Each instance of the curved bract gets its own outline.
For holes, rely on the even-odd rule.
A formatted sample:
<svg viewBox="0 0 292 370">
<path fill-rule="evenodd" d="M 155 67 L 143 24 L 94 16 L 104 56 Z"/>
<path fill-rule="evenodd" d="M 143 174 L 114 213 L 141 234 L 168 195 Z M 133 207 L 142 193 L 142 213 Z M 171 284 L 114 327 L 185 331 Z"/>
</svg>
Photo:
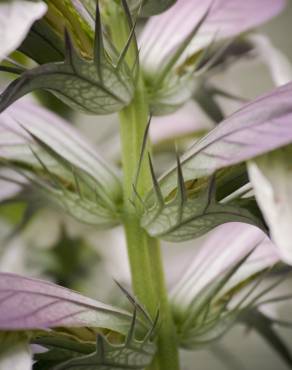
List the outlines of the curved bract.
<svg viewBox="0 0 292 370">
<path fill-rule="evenodd" d="M 108 370 L 120 368 L 128 368 L 143 369 L 150 364 L 156 351 L 154 340 L 156 323 L 149 320 L 148 316 L 138 317 L 139 306 L 133 299 L 134 312 L 132 313 L 107 305 L 46 281 L 27 278 L 12 274 L 0 273 L 0 343 L 1 367 L 3 363 L 3 350 L 5 356 L 5 344 L 21 344 L 22 348 L 28 345 L 29 341 L 41 345 L 48 350 L 35 356 L 36 368 L 75 369 L 101 368 Z M 5 330 L 20 332 L 26 331 L 31 334 L 15 335 L 11 338 L 4 333 Z M 71 331 L 70 335 L 66 330 Z M 30 353 L 29 359 L 33 356 Z M 57 332 L 53 328 L 58 328 Z"/>
<path fill-rule="evenodd" d="M 86 113 L 95 114 L 109 114 L 121 110 L 124 106 L 128 105 L 132 98 L 134 87 L 130 72 L 125 65 L 115 68 L 104 59 L 97 65 L 95 62 L 83 60 L 68 41 L 67 48 L 67 60 L 63 63 L 53 64 L 46 64 L 29 71 L 25 72 L 6 89 L 0 96 L 0 112 L 4 110 L 15 101 L 26 94 L 38 89 L 44 89 L 52 92 L 72 108 Z"/>
<path fill-rule="evenodd" d="M 115 50 L 115 57 L 109 55 L 105 49 L 103 41 L 103 33 L 99 11 L 97 6 L 96 19 L 96 26 L 94 48 L 91 52 L 93 58 L 89 56 L 85 59 L 81 54 L 81 50 L 76 50 L 71 39 L 68 32 L 65 32 L 65 44 L 66 56 L 64 62 L 48 63 L 24 72 L 21 76 L 12 82 L 0 96 L 0 113 L 15 101 L 26 94 L 35 90 L 42 89 L 47 90 L 53 93 L 72 108 L 90 114 L 104 115 L 120 111 L 131 102 L 135 88 L 135 72 L 126 63 L 125 59 L 129 45 L 127 44 L 120 54 Z M 78 46 L 78 41 L 74 40 Z"/>
<path fill-rule="evenodd" d="M 228 201 L 222 202 L 224 197 L 246 184 L 247 180 L 244 176 L 244 169 L 240 169 L 240 164 L 254 157 L 291 143 L 292 139 L 292 128 L 291 124 L 292 112 L 291 104 L 292 92 L 292 83 L 288 83 L 244 106 L 238 111 L 222 122 L 208 134 L 192 146 L 181 158 L 176 165 L 158 180 L 153 175 L 154 187 L 145 200 L 145 213 L 143 217 L 142 224 L 151 235 L 174 241 L 190 239 L 200 235 L 220 224 L 230 221 L 240 221 L 254 224 L 262 228 L 262 222 L 257 218 L 258 210 L 253 198 L 243 198 L 236 201 Z M 230 183 L 229 176 L 235 185 L 230 192 L 217 197 L 217 191 L 221 192 Z M 225 173 L 226 167 L 230 167 L 231 174 Z"/>
<path fill-rule="evenodd" d="M 122 196 L 121 184 L 116 174 L 116 169 L 108 165 L 98 154 L 93 146 L 80 136 L 72 126 L 51 112 L 32 103 L 18 102 L 0 115 L 0 166 L 11 168 L 33 184 L 42 192 L 43 196 L 48 197 L 81 222 L 101 227 L 109 227 L 114 225 L 118 222 L 117 205 L 121 200 Z M 22 182 L 13 175 L 11 181 Z M 5 174 L 8 178 L 12 176 Z"/>
</svg>

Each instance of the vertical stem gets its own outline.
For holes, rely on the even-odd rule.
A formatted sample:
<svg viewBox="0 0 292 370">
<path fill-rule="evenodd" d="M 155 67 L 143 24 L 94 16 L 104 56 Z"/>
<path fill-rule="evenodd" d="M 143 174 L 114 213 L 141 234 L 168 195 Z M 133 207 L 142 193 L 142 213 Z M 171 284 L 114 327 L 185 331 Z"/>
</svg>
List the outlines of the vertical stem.
<svg viewBox="0 0 292 370">
<path fill-rule="evenodd" d="M 160 324 L 158 336 L 158 351 L 153 363 L 148 370 L 179 370 L 178 349 L 176 333 L 165 284 L 159 241 L 150 238 L 140 225 L 140 221 L 143 207 L 133 192 L 133 186 L 140 157 L 143 140 L 149 117 L 149 108 L 145 93 L 144 81 L 139 73 L 134 98 L 130 105 L 120 112 L 120 127 L 122 150 L 122 157 L 124 181 L 123 185 L 124 193 L 124 208 L 123 219 L 127 243 L 127 247 L 134 291 L 139 300 L 147 309 L 153 318 L 158 308 L 160 312 Z M 111 2 L 104 14 L 108 22 L 112 39 L 118 50 L 122 50 L 129 35 L 129 26 L 120 7 Z M 148 162 L 143 160 L 141 166 L 136 190 L 142 198 L 151 187 L 151 177 Z M 130 66 L 136 62 L 136 48 L 130 48 L 126 59 Z M 147 143 L 148 149 L 151 144 Z"/>
<path fill-rule="evenodd" d="M 158 309 L 160 310 L 160 327 L 158 337 L 158 352 L 155 361 L 149 370 L 159 369 L 160 370 L 178 370 L 179 366 L 177 341 L 175 328 L 169 304 L 162 263 L 160 246 L 159 241 L 149 237 L 140 225 L 141 206 L 136 198 L 133 199 L 133 185 L 140 156 L 143 139 L 148 119 L 148 106 L 145 96 L 143 82 L 141 77 L 138 82 L 136 93 L 133 102 L 120 113 L 122 150 L 122 157 L 124 176 L 124 224 L 134 292 L 153 317 Z M 150 188 L 151 180 L 148 164 L 143 162 L 141 168 L 137 190 L 141 196 L 145 195 L 146 191 Z"/>
</svg>

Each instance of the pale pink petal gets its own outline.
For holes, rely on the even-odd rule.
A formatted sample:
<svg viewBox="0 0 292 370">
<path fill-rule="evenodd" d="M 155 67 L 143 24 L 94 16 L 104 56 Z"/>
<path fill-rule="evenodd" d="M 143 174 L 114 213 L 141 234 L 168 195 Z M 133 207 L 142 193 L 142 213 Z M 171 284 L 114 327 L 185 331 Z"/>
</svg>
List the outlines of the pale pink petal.
<svg viewBox="0 0 292 370">
<path fill-rule="evenodd" d="M 283 0 L 244 0 L 178 0 L 176 4 L 163 14 L 151 18 L 144 29 L 139 42 L 141 50 L 141 56 L 143 68 L 147 73 L 155 73 L 163 64 L 168 55 L 175 50 L 188 35 L 210 7 L 211 9 L 207 19 L 187 50 L 187 54 L 193 53 L 207 46 L 216 36 L 216 40 L 232 37 L 257 26 L 267 21 L 279 13 L 284 7 L 287 1 Z"/>
</svg>

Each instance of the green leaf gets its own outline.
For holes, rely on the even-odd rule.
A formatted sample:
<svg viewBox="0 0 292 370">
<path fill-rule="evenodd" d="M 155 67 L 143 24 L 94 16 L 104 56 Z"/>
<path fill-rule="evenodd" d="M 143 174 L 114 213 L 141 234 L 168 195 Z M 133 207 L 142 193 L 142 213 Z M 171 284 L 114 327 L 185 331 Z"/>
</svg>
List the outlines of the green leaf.
<svg viewBox="0 0 292 370">
<path fill-rule="evenodd" d="M 14 102 L 26 94 L 38 89 L 43 89 L 51 91 L 59 98 L 72 108 L 90 114 L 109 114 L 120 111 L 124 107 L 130 103 L 133 97 L 134 87 L 134 82 L 132 76 L 132 72 L 123 60 L 116 66 L 105 53 L 102 42 L 101 30 L 98 29 L 96 35 L 95 55 L 93 60 L 89 60 L 82 58 L 74 48 L 68 35 L 66 32 L 66 45 L 67 55 L 64 62 L 56 63 L 48 63 L 25 72 L 18 78 L 12 82 L 0 96 L 0 113 Z M 97 21 L 97 29 L 99 24 Z"/>
<path fill-rule="evenodd" d="M 45 109 L 32 104 L 17 102 L 13 107 L 2 114 L 0 118 L 0 158 L 2 166 L 11 168 L 15 171 L 20 173 L 25 180 L 33 183 L 38 190 L 43 190 L 42 195 L 49 198 L 74 217 L 83 222 L 104 228 L 112 226 L 118 223 L 118 205 L 121 200 L 121 186 L 115 169 L 110 167 L 96 152 L 94 148 L 76 132 L 72 126 Z"/>
<path fill-rule="evenodd" d="M 14 370 L 32 370 L 32 355 L 29 347 L 28 338 L 25 334 L 16 332 L 0 332 L 0 369 L 3 370 L 13 369 Z"/>
<path fill-rule="evenodd" d="M 175 165 L 166 172 L 156 183 L 152 190 L 144 200 L 146 207 L 143 225 L 151 234 L 171 240 L 183 240 L 202 234 L 220 223 L 239 220 L 243 222 L 252 223 L 263 228 L 262 221 L 258 219 L 258 212 L 254 202 L 224 200 L 236 190 L 233 185 L 237 185 L 238 190 L 247 183 L 244 178 L 239 182 L 231 180 L 233 188 L 230 192 L 230 185 L 225 188 L 224 184 L 229 182 L 223 169 L 228 168 L 235 169 L 235 174 L 240 167 L 236 166 L 263 154 L 284 146 L 292 142 L 291 119 L 291 106 L 292 84 L 289 83 L 266 94 L 247 104 L 223 121 L 204 137 L 193 144 L 181 158 L 181 163 Z M 214 198 L 206 196 L 209 190 L 208 182 L 214 175 L 218 189 Z M 180 195 L 183 191 L 185 198 L 182 202 Z M 184 227 L 182 235 L 178 235 L 181 228 Z M 218 200 L 220 204 L 215 204 L 214 199 Z M 188 202 L 191 198 L 195 199 L 192 203 Z M 200 225 L 205 217 L 204 225 Z M 186 229 L 189 223 L 190 230 Z M 177 235 L 171 235 L 174 231 Z M 223 203 L 226 211 L 222 208 Z M 239 180 L 241 176 L 239 172 Z"/>
<path fill-rule="evenodd" d="M 247 207 L 241 207 L 239 203 L 231 202 L 225 204 L 219 203 L 216 199 L 216 194 L 215 179 L 213 178 L 202 187 L 194 191 L 186 186 L 182 173 L 182 168 L 178 160 L 177 187 L 176 193 L 172 195 L 168 198 L 164 198 L 154 174 L 152 163 L 150 162 L 153 179 L 155 199 L 154 206 L 151 200 L 151 196 L 146 203 L 146 209 L 142 218 L 142 225 L 152 237 L 156 237 L 167 241 L 178 242 L 201 236 L 217 226 L 229 222 L 242 222 L 252 224 L 262 228 L 264 227 L 260 219 L 255 216 Z"/>
<path fill-rule="evenodd" d="M 103 369 L 101 370 L 124 369 L 144 369 L 151 364 L 156 351 L 156 347 L 152 337 L 152 327 L 143 339 L 139 340 L 135 338 L 135 317 L 134 315 L 132 326 L 123 343 L 113 343 L 103 335 L 97 335 L 96 345 L 87 343 L 74 343 L 71 338 L 71 343 L 67 341 L 66 343 L 62 342 L 60 347 L 54 344 L 54 338 L 51 338 L 49 346 L 43 338 L 36 342 L 50 349 L 48 352 L 36 356 L 37 362 L 34 369 L 39 369 L 72 370 Z"/>
</svg>

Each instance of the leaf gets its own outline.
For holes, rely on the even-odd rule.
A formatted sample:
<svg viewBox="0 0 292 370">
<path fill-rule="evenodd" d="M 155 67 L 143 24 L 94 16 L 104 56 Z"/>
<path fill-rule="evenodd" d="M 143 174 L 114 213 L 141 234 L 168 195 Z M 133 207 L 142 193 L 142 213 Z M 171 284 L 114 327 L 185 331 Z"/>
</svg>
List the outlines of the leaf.
<svg viewBox="0 0 292 370">
<path fill-rule="evenodd" d="M 195 191 L 187 188 L 185 181 L 183 177 L 180 162 L 178 162 L 177 185 L 176 194 L 172 194 L 168 198 L 164 198 L 159 185 L 153 172 L 152 164 L 151 164 L 154 188 L 153 192 L 155 199 L 153 204 L 152 194 L 145 202 L 145 210 L 141 222 L 142 225 L 152 237 L 156 237 L 167 241 L 178 242 L 191 239 L 202 235 L 219 225 L 229 222 L 242 222 L 252 224 L 264 229 L 264 226 L 259 218 L 250 211 L 247 206 L 242 206 L 238 203 L 234 202 L 224 203 L 219 203 L 216 198 L 216 193 L 215 178 L 212 179 L 206 184 Z"/>
<path fill-rule="evenodd" d="M 103 370 L 135 368 L 136 369 L 145 369 L 152 362 L 156 349 L 156 345 L 149 337 L 150 332 L 141 340 L 137 340 L 134 335 L 135 317 L 134 318 L 132 328 L 127 335 L 124 343 L 118 344 L 112 343 L 102 335 L 97 335 L 96 348 L 92 348 L 89 353 L 86 354 L 92 345 L 90 346 L 87 344 L 76 347 L 75 351 L 71 350 L 64 350 L 66 346 L 59 347 L 45 346 L 52 349 L 48 352 L 37 356 L 36 369 L 42 369 L 42 364 L 45 364 L 44 368 L 51 369 L 50 365 L 53 365 L 53 369 L 58 370 L 69 369 L 105 369 Z M 42 338 L 40 344 L 45 344 Z M 82 355 L 82 350 L 85 353 Z"/>
<path fill-rule="evenodd" d="M 132 319 L 132 314 L 126 311 L 107 305 L 51 283 L 35 279 L 27 278 L 12 274 L 0 273 L 0 330 L 4 331 L 19 330 L 31 330 L 61 327 L 77 327 L 75 328 L 90 327 L 93 329 L 103 328 L 108 329 L 124 334 L 128 332 Z"/>
<path fill-rule="evenodd" d="M 11 369 L 16 370 L 31 370 L 33 364 L 31 351 L 29 347 L 28 340 L 27 336 L 25 334 L 16 332 L 12 333 L 4 332 L 0 332 L 0 369 L 3 370 Z"/>
<path fill-rule="evenodd" d="M 258 98 L 252 102 L 245 105 L 239 110 L 223 121 L 208 134 L 200 140 L 194 143 L 186 153 L 180 159 L 183 174 L 185 182 L 192 181 L 212 175 L 220 169 L 234 165 L 243 162 L 259 155 L 288 144 L 292 141 L 292 128 L 290 124 L 292 115 L 291 99 L 292 97 L 292 83 L 289 83 Z M 159 181 L 162 193 L 166 198 L 177 186 L 177 166 L 173 166 L 167 173 L 163 175 Z"/>
<path fill-rule="evenodd" d="M 38 89 L 43 89 L 51 91 L 59 98 L 72 108 L 90 114 L 110 114 L 119 111 L 124 107 L 129 104 L 133 97 L 134 87 L 134 83 L 132 77 L 132 73 L 123 58 L 116 67 L 105 52 L 102 41 L 102 36 L 99 22 L 97 19 L 97 24 L 94 60 L 87 60 L 81 57 L 75 49 L 68 34 L 65 34 L 66 40 L 66 51 L 67 55 L 64 62 L 54 63 L 48 63 L 25 72 L 18 78 L 11 83 L 0 96 L 0 113 L 14 102 L 26 94 Z"/>
<path fill-rule="evenodd" d="M 122 192 L 120 182 L 115 174 L 116 170 L 109 167 L 107 163 L 98 155 L 93 147 L 76 132 L 74 128 L 60 118 L 45 109 L 30 103 L 17 102 L 12 108 L 0 115 L 0 164 L 5 167 L 9 167 L 20 174 L 25 182 L 29 181 L 36 185 L 39 190 L 43 189 L 43 194 L 50 197 L 60 206 L 82 222 L 93 224 L 102 227 L 108 227 L 118 223 L 116 206 L 120 201 Z"/>
<path fill-rule="evenodd" d="M 24 39 L 33 23 L 44 15 L 47 9 L 46 4 L 42 1 L 18 0 L 1 0 L 0 5 L 0 61 L 1 61 L 18 47 Z"/>
<path fill-rule="evenodd" d="M 285 262 L 292 264 L 292 248 L 291 233 L 292 211 L 292 193 L 291 189 L 292 173 L 291 164 L 292 146 L 289 145 L 256 158 L 249 162 L 248 166 L 250 179 L 252 183 L 255 192 L 256 198 L 271 232 L 271 236 L 277 246 L 282 257 Z"/>
</svg>

